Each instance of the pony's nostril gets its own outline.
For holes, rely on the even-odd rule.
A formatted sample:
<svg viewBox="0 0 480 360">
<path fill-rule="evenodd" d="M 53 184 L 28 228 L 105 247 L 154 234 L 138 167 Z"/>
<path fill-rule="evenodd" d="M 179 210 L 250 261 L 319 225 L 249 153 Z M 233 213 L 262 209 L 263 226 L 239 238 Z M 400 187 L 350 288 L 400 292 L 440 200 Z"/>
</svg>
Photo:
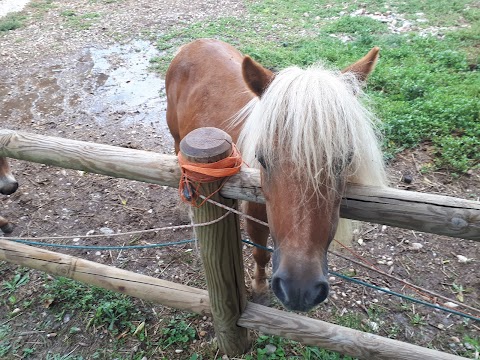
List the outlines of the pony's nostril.
<svg viewBox="0 0 480 360">
<path fill-rule="evenodd" d="M 274 276 L 272 279 L 272 289 L 274 293 L 281 302 L 285 304 L 288 303 L 289 296 L 288 295 L 288 288 L 285 283 L 284 279 L 278 276 Z"/>
<path fill-rule="evenodd" d="M 18 182 L 14 181 L 16 182 L 11 182 L 4 186 L 2 188 L 0 191 L 1 194 L 5 195 L 9 195 L 14 193 L 18 188 Z"/>
<path fill-rule="evenodd" d="M 314 285 L 312 291 L 312 295 L 313 299 L 312 304 L 316 305 L 322 302 L 328 297 L 329 291 L 329 286 L 327 281 L 321 280 Z"/>
</svg>

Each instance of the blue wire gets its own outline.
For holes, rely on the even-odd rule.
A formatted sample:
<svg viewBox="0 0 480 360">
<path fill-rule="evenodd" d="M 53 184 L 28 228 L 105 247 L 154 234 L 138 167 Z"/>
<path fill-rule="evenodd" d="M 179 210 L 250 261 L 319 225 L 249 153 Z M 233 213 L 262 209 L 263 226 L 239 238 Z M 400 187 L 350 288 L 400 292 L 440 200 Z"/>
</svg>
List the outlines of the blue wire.
<svg viewBox="0 0 480 360">
<path fill-rule="evenodd" d="M 346 276 L 337 272 L 329 271 L 330 274 L 367 287 L 384 292 L 388 294 L 397 296 L 404 299 L 417 303 L 421 304 L 437 309 L 450 313 L 468 318 L 473 320 L 480 321 L 480 318 L 472 316 L 450 309 L 433 304 L 405 295 L 388 290 L 377 286 L 372 284 L 367 283 L 357 279 Z"/>
<path fill-rule="evenodd" d="M 194 242 L 194 239 L 158 244 L 124 246 L 94 246 L 72 245 L 65 245 L 30 241 L 17 239 L 12 241 L 30 245 L 74 249 L 112 250 L 119 250 L 142 249 L 163 247 L 179 245 Z M 330 271 L 330 274 L 361 285 L 392 295 L 417 303 L 460 316 L 473 320 L 480 321 L 480 318 L 472 316 L 450 309 L 433 304 L 408 296 L 385 289 L 336 272 Z M 243 239 L 242 242 L 270 252 L 274 252 L 272 248 L 262 246 L 254 243 L 248 240 Z"/>
</svg>

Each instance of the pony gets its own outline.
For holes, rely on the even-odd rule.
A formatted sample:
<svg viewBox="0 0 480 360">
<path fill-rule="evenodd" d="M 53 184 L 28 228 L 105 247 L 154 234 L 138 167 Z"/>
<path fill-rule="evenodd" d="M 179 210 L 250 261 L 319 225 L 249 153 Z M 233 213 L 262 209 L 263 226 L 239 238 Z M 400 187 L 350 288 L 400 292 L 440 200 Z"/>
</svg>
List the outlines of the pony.
<svg viewBox="0 0 480 360">
<path fill-rule="evenodd" d="M 329 291 L 328 278 L 327 250 L 335 235 L 338 239 L 352 236 L 352 228 L 347 220 L 339 219 L 340 204 L 347 182 L 384 186 L 386 179 L 375 116 L 361 103 L 362 85 L 373 70 L 378 59 L 379 49 L 374 47 L 368 54 L 342 71 L 335 71 L 318 64 L 305 69 L 289 67 L 276 74 L 221 40 L 201 39 L 182 46 L 172 61 L 166 73 L 167 123 L 175 142 L 176 153 L 183 137 L 196 128 L 213 126 L 228 132 L 241 151 L 245 163 L 260 170 L 261 184 L 266 204 L 245 202 L 244 207 L 245 213 L 269 223 L 269 228 L 247 219 L 245 225 L 247 234 L 254 243 L 265 247 L 270 234 L 274 244 L 271 284 L 273 292 L 288 310 L 308 311 L 326 299 Z M 252 286 L 254 302 L 268 302 L 268 281 L 266 269 L 271 254 L 260 248 L 253 248 L 255 266 Z"/>
<path fill-rule="evenodd" d="M 0 157 L 0 193 L 5 195 L 9 195 L 15 192 L 18 187 L 18 183 L 12 174 L 8 163 L 5 157 Z M 13 229 L 10 223 L 4 218 L 0 215 L 0 229 L 5 233 L 12 233 Z"/>
</svg>

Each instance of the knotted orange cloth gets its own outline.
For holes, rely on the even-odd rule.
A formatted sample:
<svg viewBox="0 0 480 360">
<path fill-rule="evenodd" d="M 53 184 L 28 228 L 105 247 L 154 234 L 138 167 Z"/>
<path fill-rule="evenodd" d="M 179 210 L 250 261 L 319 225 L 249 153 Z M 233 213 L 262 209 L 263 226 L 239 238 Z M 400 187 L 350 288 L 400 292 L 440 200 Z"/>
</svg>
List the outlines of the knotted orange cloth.
<svg viewBox="0 0 480 360">
<path fill-rule="evenodd" d="M 234 143 L 232 147 L 232 152 L 228 157 L 213 163 L 195 163 L 188 160 L 179 152 L 177 156 L 182 172 L 179 185 L 179 195 L 183 201 L 197 207 L 201 206 L 222 188 L 228 178 L 236 174 L 240 171 L 242 163 L 242 157 Z M 214 182 L 221 179 L 225 179 L 216 191 L 208 195 L 202 194 L 206 198 L 198 205 L 198 199 L 200 195 L 200 188 L 202 184 Z"/>
</svg>

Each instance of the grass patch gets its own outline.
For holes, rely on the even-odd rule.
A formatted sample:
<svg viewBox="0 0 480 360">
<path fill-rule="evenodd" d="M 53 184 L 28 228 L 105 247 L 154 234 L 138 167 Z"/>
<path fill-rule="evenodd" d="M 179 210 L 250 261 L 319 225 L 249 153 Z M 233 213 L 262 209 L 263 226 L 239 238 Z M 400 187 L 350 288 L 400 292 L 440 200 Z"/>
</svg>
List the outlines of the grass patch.
<svg viewBox="0 0 480 360">
<path fill-rule="evenodd" d="M 2 33 L 14 30 L 19 28 L 23 26 L 23 23 L 26 17 L 17 13 L 10 13 L 0 19 L 0 33 Z"/>
<path fill-rule="evenodd" d="M 143 315 L 135 306 L 129 297 L 94 286 L 86 286 L 71 279 L 59 277 L 52 280 L 45 284 L 45 293 L 43 296 L 44 303 L 51 303 L 50 308 L 59 311 L 59 319 L 63 316 L 63 311 L 67 311 L 77 310 L 83 314 L 87 314 L 90 319 L 87 326 L 101 327 L 106 329 L 113 334 L 117 334 L 124 331 L 133 334 L 137 328 L 132 322 L 144 321 Z"/>
<path fill-rule="evenodd" d="M 83 30 L 88 29 L 98 21 L 101 16 L 97 13 L 92 13 L 78 14 L 73 10 L 64 10 L 61 14 L 66 20 L 67 24 L 72 27 Z"/>
<path fill-rule="evenodd" d="M 373 46 L 381 46 L 381 58 L 376 70 L 368 83 L 367 91 L 383 124 L 385 157 L 390 158 L 400 151 L 427 142 L 432 145 L 434 160 L 427 168 L 432 170 L 441 169 L 461 173 L 480 166 L 480 79 L 477 72 L 479 54 L 477 45 L 480 40 L 480 11 L 472 1 L 464 0 L 456 2 L 423 0 L 419 2 L 406 2 L 400 3 L 375 0 L 362 2 L 369 13 L 391 11 L 401 14 L 406 18 L 417 19 L 420 15 L 429 21 L 416 24 L 420 28 L 433 25 L 446 27 L 469 21 L 468 27 L 442 31 L 443 37 L 413 32 L 392 34 L 384 23 L 365 16 L 350 16 L 360 5 L 333 1 L 327 7 L 312 0 L 292 1 L 264 0 L 247 2 L 247 14 L 240 18 L 226 17 L 210 22 L 198 23 L 174 30 L 159 37 L 157 46 L 165 55 L 151 60 L 153 65 L 159 72 L 165 72 L 176 50 L 180 45 L 201 37 L 216 38 L 228 42 L 254 58 L 265 66 L 274 70 L 293 65 L 307 66 L 320 60 L 341 68 L 361 57 Z M 336 37 L 347 33 L 353 40 L 345 43 Z"/>
</svg>

